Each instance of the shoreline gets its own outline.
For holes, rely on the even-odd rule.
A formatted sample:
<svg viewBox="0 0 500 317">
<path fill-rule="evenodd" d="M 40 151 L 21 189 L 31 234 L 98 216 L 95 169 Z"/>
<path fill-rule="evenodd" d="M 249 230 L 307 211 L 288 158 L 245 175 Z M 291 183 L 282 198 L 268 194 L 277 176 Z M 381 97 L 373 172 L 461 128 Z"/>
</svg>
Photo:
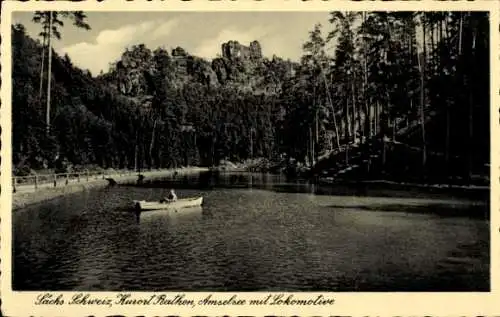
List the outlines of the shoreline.
<svg viewBox="0 0 500 317">
<path fill-rule="evenodd" d="M 367 184 L 378 184 L 397 185 L 411 187 L 420 188 L 443 189 L 457 189 L 468 190 L 483 191 L 490 190 L 490 186 L 478 185 L 473 184 L 465 185 L 452 184 L 436 183 L 419 183 L 403 182 L 399 182 L 387 180 L 365 180 L 360 183 Z"/>
<path fill-rule="evenodd" d="M 16 193 L 12 193 L 12 210 L 21 209 L 28 206 L 54 199 L 58 197 L 91 189 L 106 187 L 110 183 L 104 178 L 113 178 L 117 185 L 128 185 L 136 183 L 139 174 L 144 175 L 145 180 L 157 179 L 171 176 L 176 172 L 180 175 L 186 175 L 212 171 L 223 173 L 228 173 L 261 174 L 258 172 L 254 172 L 246 170 L 235 169 L 215 170 L 213 168 L 191 167 L 186 168 L 170 169 L 152 171 L 136 172 L 132 172 L 129 174 L 118 173 L 105 174 L 91 180 L 79 182 L 73 180 L 67 185 L 61 185 L 58 187 L 53 187 L 51 183 L 44 183 L 36 192 L 33 185 L 21 185 Z M 409 190 L 413 189 L 430 190 L 436 193 L 445 193 L 451 191 L 458 191 L 464 193 L 480 193 L 489 192 L 490 186 L 465 185 L 443 184 L 427 184 L 399 182 L 384 180 L 363 180 L 358 183 L 354 182 L 343 182 L 339 183 L 330 181 L 325 179 L 320 179 L 318 185 L 328 186 L 343 185 L 351 186 L 354 185 L 368 186 L 372 185 L 375 188 L 381 186 L 385 189 L 405 189 Z"/>
<path fill-rule="evenodd" d="M 109 185 L 109 182 L 104 178 L 100 178 L 87 181 L 79 182 L 73 181 L 66 185 L 62 185 L 59 187 L 53 187 L 50 183 L 35 191 L 34 186 L 28 185 L 19 186 L 20 188 L 25 187 L 16 193 L 12 193 L 12 211 L 24 208 L 28 206 L 47 201 L 66 195 L 84 191 L 91 189 L 105 187 Z M 117 182 L 115 183 L 124 185 L 136 182 L 139 174 L 143 175 L 147 181 L 147 179 L 154 179 L 171 176 L 176 172 L 181 175 L 195 174 L 201 172 L 208 171 L 208 168 L 192 167 L 187 168 L 169 169 L 153 171 L 135 172 L 128 175 L 120 175 L 119 173 L 106 175 L 104 177 L 113 179 Z"/>
<path fill-rule="evenodd" d="M 338 181 L 326 179 L 320 179 L 318 184 L 327 185 L 382 185 L 403 187 L 412 188 L 430 189 L 445 190 L 449 189 L 454 190 L 481 191 L 489 191 L 491 187 L 489 186 L 472 184 L 462 185 L 457 184 L 437 183 L 427 183 L 405 182 L 400 182 L 388 180 L 381 179 L 377 180 L 370 180 L 348 181 Z"/>
</svg>

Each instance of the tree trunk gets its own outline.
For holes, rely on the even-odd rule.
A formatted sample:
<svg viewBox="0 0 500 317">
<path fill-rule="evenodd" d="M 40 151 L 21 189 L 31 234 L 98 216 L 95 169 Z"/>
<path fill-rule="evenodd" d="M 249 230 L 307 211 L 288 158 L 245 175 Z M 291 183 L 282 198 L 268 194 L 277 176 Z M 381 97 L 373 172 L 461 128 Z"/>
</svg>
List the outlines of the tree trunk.
<svg viewBox="0 0 500 317">
<path fill-rule="evenodd" d="M 352 119 L 353 125 L 352 131 L 353 135 L 353 140 L 355 143 L 356 137 L 357 128 L 356 123 L 356 117 L 358 113 L 357 112 L 356 105 L 355 92 L 354 81 L 351 81 L 352 93 L 353 111 Z"/>
<path fill-rule="evenodd" d="M 152 135 L 150 144 L 149 149 L 150 167 L 151 168 L 153 168 L 154 165 L 153 152 L 155 137 L 156 128 L 157 124 L 157 119 L 155 119 L 153 124 Z"/>
<path fill-rule="evenodd" d="M 314 162 L 314 147 L 313 136 L 312 129 L 313 128 L 309 127 L 309 137 L 310 151 L 309 149 L 310 155 L 310 166 L 313 166 Z"/>
<path fill-rule="evenodd" d="M 474 134 L 474 125 L 473 127 L 474 121 L 474 85 L 472 84 L 475 78 L 471 74 L 468 83 L 469 81 L 469 128 L 469 139 L 468 168 L 468 173 L 469 181 L 471 181 L 473 172 L 473 168 L 474 138 L 473 140 Z M 476 64 L 476 30 L 472 30 L 472 41 L 472 72 L 474 72 Z"/>
<path fill-rule="evenodd" d="M 315 117 L 315 143 L 318 143 L 319 141 L 319 127 L 318 114 L 318 110 L 316 110 Z"/>
<path fill-rule="evenodd" d="M 325 88 L 327 95 L 328 101 L 330 105 L 332 112 L 333 119 L 334 123 L 334 127 L 336 135 L 336 141 L 338 150 L 340 151 L 340 140 L 339 131 L 336 118 L 336 113 L 335 109 L 333 105 L 332 99 L 330 94 L 329 87 L 326 76 L 323 69 L 320 65 L 325 87 Z"/>
<path fill-rule="evenodd" d="M 51 87 L 51 76 L 52 54 L 52 49 L 51 45 L 52 45 L 51 41 L 52 33 L 52 12 L 49 12 L 49 20 L 48 41 L 48 60 L 47 81 L 47 95 L 46 114 L 47 134 L 51 133 L 50 132 L 50 119 Z"/>
<path fill-rule="evenodd" d="M 430 65 L 432 70 L 430 77 L 434 72 L 435 68 L 434 57 L 435 50 L 434 49 L 434 34 L 435 29 L 433 24 L 431 22 L 430 27 L 430 57 L 431 61 L 429 62 L 433 63 Z"/>
<path fill-rule="evenodd" d="M 368 135 L 367 139 L 372 137 L 372 130 L 371 109 L 371 103 L 369 106 L 368 102 L 367 89 L 368 91 L 367 75 L 368 77 L 367 64 L 367 44 L 365 38 L 363 41 L 363 77 L 363 94 L 365 109 L 365 122 L 368 122 Z M 362 12 L 362 15 L 363 23 L 366 23 L 366 12 Z"/>
<path fill-rule="evenodd" d="M 146 158 L 146 152 L 145 143 L 147 142 L 141 142 L 141 144 L 142 144 L 140 148 L 141 148 L 141 161 L 140 159 L 141 164 L 140 166 L 141 170 L 145 170 L 146 168 L 145 160 Z M 146 141 L 145 139 L 144 141 Z"/>
<path fill-rule="evenodd" d="M 137 171 L 138 169 L 138 136 L 138 131 L 136 131 L 135 140 L 134 158 L 134 171 Z"/>
<path fill-rule="evenodd" d="M 449 171 L 450 163 L 450 123 L 451 125 L 450 116 L 450 107 L 449 102 L 447 99 L 446 106 L 446 126 L 445 147 L 445 164 L 447 169 L 448 169 L 447 175 L 449 178 L 450 170 Z"/>
<path fill-rule="evenodd" d="M 368 122 L 367 128 L 368 127 L 367 135 L 367 139 L 371 137 L 372 135 L 371 115 L 370 107 L 369 107 L 367 95 L 367 86 L 366 67 L 366 59 L 365 62 L 365 72 L 363 84 L 363 90 L 364 102 L 365 110 L 364 108 L 365 114 L 365 122 L 364 126 L 366 126 L 366 122 Z"/>
<path fill-rule="evenodd" d="M 350 97 L 346 96 L 346 101 L 345 105 L 346 113 L 345 115 L 346 119 L 346 127 L 347 143 L 349 143 L 350 142 L 352 133 L 351 132 L 351 121 L 349 107 L 349 98 Z"/>
<path fill-rule="evenodd" d="M 212 166 L 215 166 L 215 152 L 216 142 L 216 137 L 213 137 L 212 140 L 212 144 L 211 153 L 212 159 L 211 157 Z M 253 145 L 251 145 L 251 158 L 253 158 Z M 251 137 L 252 139 L 252 136 Z M 252 144 L 252 141 L 251 142 Z"/>
<path fill-rule="evenodd" d="M 315 126 L 315 140 L 314 146 L 315 144 L 314 158 L 314 162 L 317 162 L 318 154 L 320 150 L 319 147 L 320 147 L 319 142 L 319 128 L 318 115 L 318 111 L 316 111 Z"/>
<path fill-rule="evenodd" d="M 448 19 L 449 18 L 445 17 L 445 35 L 447 46 L 448 46 L 450 34 L 449 27 Z"/>
<path fill-rule="evenodd" d="M 386 137 L 382 136 L 382 167 L 385 172 L 386 158 L 386 143 L 385 138 Z"/>
<path fill-rule="evenodd" d="M 371 96 L 368 101 L 367 110 L 369 135 L 370 138 L 375 135 L 374 130 L 374 110 L 372 105 L 373 103 Z"/>
<path fill-rule="evenodd" d="M 43 91 L 43 82 L 44 74 L 43 76 L 44 70 L 45 51 L 46 49 L 46 35 L 44 35 L 42 41 L 42 47 L 41 64 L 40 77 L 39 94 L 39 98 L 41 102 Z M 44 33 L 46 33 L 46 29 L 44 26 Z"/>
<path fill-rule="evenodd" d="M 318 146 L 319 134 L 318 112 L 319 108 L 318 106 L 322 103 L 320 99 L 317 103 L 316 96 L 316 87 L 314 84 L 313 95 L 313 106 L 315 113 L 314 121 L 315 127 L 315 131 L 313 140 L 314 144 L 312 144 Z M 316 160 L 316 155 L 317 149 L 316 150 L 313 146 L 313 165 Z"/>
<path fill-rule="evenodd" d="M 444 27 L 443 27 L 445 15 L 445 12 L 441 17 L 441 19 L 439 23 L 439 36 L 438 43 L 442 43 L 439 45 L 442 45 L 443 35 L 443 31 Z M 440 62 L 441 60 L 441 55 L 440 57 Z M 439 51 L 441 51 L 440 49 Z"/>
<path fill-rule="evenodd" d="M 422 63 L 420 63 L 420 59 L 419 57 L 420 69 L 421 84 L 420 91 L 420 116 L 422 136 L 422 165 L 425 171 L 427 156 L 426 146 L 425 123 L 424 107 L 425 105 L 425 73 L 426 55 L 426 51 L 425 22 L 422 18 L 423 34 L 423 48 Z"/>
<path fill-rule="evenodd" d="M 364 122 L 366 122 L 362 120 L 363 107 L 360 105 L 358 108 L 358 114 L 357 112 L 358 120 L 358 124 L 359 138 L 359 142 L 362 143 L 363 136 L 365 136 L 364 125 L 365 127 Z M 365 121 L 366 119 L 366 114 L 365 116 Z"/>
<path fill-rule="evenodd" d="M 461 55 L 462 51 L 462 45 L 463 27 L 463 17 L 461 12 L 460 11 L 459 28 L 459 37 L 458 48 L 458 52 L 459 56 Z"/>
<path fill-rule="evenodd" d="M 393 132 L 392 130 L 393 134 L 392 132 L 393 136 L 393 140 L 395 143 L 396 139 L 396 120 L 394 117 L 393 121 L 392 126 L 393 124 Z"/>
<path fill-rule="evenodd" d="M 345 145 L 345 163 L 347 167 L 349 163 L 349 144 L 348 141 Z"/>
<path fill-rule="evenodd" d="M 474 101 L 472 89 L 469 93 L 469 122 L 468 129 L 469 139 L 468 160 L 468 177 L 469 181 L 471 181 L 473 172 L 473 161 L 474 147 L 473 132 L 474 110 L 474 106 L 473 105 Z"/>
</svg>

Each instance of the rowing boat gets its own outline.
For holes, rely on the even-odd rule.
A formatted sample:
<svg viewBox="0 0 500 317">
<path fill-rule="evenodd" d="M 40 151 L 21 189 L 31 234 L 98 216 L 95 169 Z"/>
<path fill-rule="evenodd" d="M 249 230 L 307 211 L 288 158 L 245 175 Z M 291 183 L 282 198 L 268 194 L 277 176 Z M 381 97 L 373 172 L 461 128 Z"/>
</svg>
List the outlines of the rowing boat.
<svg viewBox="0 0 500 317">
<path fill-rule="evenodd" d="M 194 207 L 198 207 L 202 205 L 203 201 L 203 197 L 194 197 L 196 198 L 191 198 L 179 199 L 173 202 L 167 202 L 163 203 L 140 200 L 134 200 L 134 205 L 136 209 L 141 210 L 163 210 L 178 209 Z"/>
</svg>

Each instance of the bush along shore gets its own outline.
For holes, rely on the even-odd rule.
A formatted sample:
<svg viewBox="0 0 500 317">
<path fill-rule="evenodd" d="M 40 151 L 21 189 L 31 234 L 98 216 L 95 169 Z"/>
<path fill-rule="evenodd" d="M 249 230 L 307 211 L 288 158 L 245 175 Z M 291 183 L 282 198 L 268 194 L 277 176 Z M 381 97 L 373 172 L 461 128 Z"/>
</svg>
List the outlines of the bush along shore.
<svg viewBox="0 0 500 317">
<path fill-rule="evenodd" d="M 30 205 L 47 201 L 65 195 L 79 192 L 95 188 L 117 185 L 124 184 L 122 185 L 133 184 L 139 182 L 143 179 L 154 179 L 172 176 L 176 173 L 182 175 L 199 173 L 208 169 L 196 167 L 187 167 L 189 168 L 168 169 L 138 172 L 127 172 L 103 173 L 96 176 L 94 175 L 88 178 L 79 178 L 74 177 L 68 180 L 64 179 L 60 179 L 54 186 L 54 182 L 43 183 L 38 185 L 36 190 L 34 184 L 28 184 L 18 185 L 12 196 L 12 207 L 14 211 Z"/>
</svg>

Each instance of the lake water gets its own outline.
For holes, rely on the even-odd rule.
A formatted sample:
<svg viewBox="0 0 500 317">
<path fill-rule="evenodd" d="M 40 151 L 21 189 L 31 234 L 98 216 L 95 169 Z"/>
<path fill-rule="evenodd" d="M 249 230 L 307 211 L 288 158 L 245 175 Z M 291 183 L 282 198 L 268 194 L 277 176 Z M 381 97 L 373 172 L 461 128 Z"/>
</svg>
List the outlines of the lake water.
<svg viewBox="0 0 500 317">
<path fill-rule="evenodd" d="M 410 193 L 385 191 L 353 190 L 337 187 L 319 187 L 307 184 L 289 183 L 276 176 L 235 174 L 212 177 L 203 174 L 195 177 L 165 180 L 142 186 L 121 186 L 83 192 L 17 211 L 13 215 L 13 286 L 15 290 L 136 291 L 313 291 L 489 291 L 489 245 L 490 229 L 488 207 L 483 200 L 467 200 L 445 195 Z M 176 188 L 179 197 L 204 196 L 203 208 L 174 212 L 147 212 L 137 218 L 130 208 L 132 199 L 159 200 L 172 187 Z"/>
</svg>

